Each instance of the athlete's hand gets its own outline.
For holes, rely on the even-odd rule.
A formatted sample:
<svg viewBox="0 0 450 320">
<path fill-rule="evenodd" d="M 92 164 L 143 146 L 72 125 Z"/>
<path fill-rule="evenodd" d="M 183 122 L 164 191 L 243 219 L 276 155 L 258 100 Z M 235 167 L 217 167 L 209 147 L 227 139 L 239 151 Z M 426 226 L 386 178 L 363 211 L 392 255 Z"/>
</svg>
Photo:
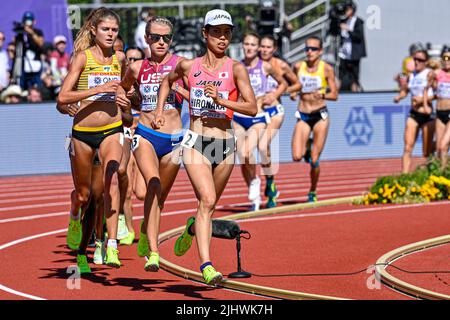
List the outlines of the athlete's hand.
<svg viewBox="0 0 450 320">
<path fill-rule="evenodd" d="M 131 103 L 130 101 L 125 94 L 119 94 L 117 95 L 116 96 L 116 103 L 118 107 L 120 107 L 123 112 L 127 113 L 131 113 Z"/>
<path fill-rule="evenodd" d="M 263 101 L 262 101 L 264 105 L 272 106 L 276 100 L 275 95 L 272 93 L 268 93 L 263 97 Z"/>
<path fill-rule="evenodd" d="M 152 124 L 153 129 L 160 129 L 165 123 L 165 119 L 163 115 L 162 114 L 160 115 L 155 114 L 153 119 Z"/>
<path fill-rule="evenodd" d="M 135 93 L 136 91 L 134 86 L 132 86 L 130 90 L 126 93 L 126 97 L 129 99 L 131 99 Z"/>
<path fill-rule="evenodd" d="M 120 84 L 120 81 L 116 80 L 114 80 L 102 85 L 95 88 L 97 88 L 99 93 L 116 93 L 117 90 Z"/>
<path fill-rule="evenodd" d="M 427 114 L 431 114 L 432 112 L 432 108 L 429 106 L 424 106 L 424 113 Z"/>
<path fill-rule="evenodd" d="M 401 101 L 401 97 L 400 96 L 396 96 L 394 99 L 394 103 L 399 103 Z"/>
<path fill-rule="evenodd" d="M 420 97 L 414 96 L 412 99 L 412 103 L 413 107 L 415 107 L 419 105 L 422 101 Z"/>
<path fill-rule="evenodd" d="M 298 98 L 298 93 L 296 92 L 294 92 L 290 94 L 290 98 L 292 101 L 296 101 Z"/>
<path fill-rule="evenodd" d="M 205 95 L 209 97 L 211 97 L 214 102 L 214 103 L 219 104 L 219 99 L 221 98 L 219 95 L 218 90 L 216 86 L 212 84 L 207 84 L 204 88 Z"/>
<path fill-rule="evenodd" d="M 79 108 L 78 104 L 69 104 L 67 109 L 68 113 L 69 116 L 74 117 L 77 113 L 79 109 Z"/>
</svg>

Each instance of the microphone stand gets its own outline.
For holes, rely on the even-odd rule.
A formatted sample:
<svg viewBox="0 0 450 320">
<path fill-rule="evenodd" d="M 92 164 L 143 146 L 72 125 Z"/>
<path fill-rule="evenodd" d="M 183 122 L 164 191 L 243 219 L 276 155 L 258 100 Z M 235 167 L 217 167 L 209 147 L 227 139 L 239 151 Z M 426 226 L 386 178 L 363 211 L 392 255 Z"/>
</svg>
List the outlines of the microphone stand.
<svg viewBox="0 0 450 320">
<path fill-rule="evenodd" d="M 237 272 L 234 272 L 228 275 L 228 278 L 249 278 L 251 277 L 251 273 L 242 270 L 241 267 L 241 258 L 240 254 L 241 248 L 241 244 L 240 240 L 242 236 L 240 235 L 243 234 L 248 234 L 250 237 L 250 233 L 246 231 L 240 231 L 236 238 L 237 244 L 236 242 L 237 256 Z M 247 238 L 244 237 L 244 239 L 251 239 L 249 238 L 251 237 Z"/>
</svg>

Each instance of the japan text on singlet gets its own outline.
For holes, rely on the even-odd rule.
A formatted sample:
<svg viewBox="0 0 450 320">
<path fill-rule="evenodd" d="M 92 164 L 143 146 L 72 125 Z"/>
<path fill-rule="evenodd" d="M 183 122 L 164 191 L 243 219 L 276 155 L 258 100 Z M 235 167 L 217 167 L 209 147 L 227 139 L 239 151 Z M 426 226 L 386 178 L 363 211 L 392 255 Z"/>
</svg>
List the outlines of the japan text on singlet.
<svg viewBox="0 0 450 320">
<path fill-rule="evenodd" d="M 440 70 L 437 76 L 437 92 L 436 92 L 439 99 L 450 99 L 450 74 L 442 70 Z"/>
<path fill-rule="evenodd" d="M 233 60 L 229 57 L 217 71 L 209 71 L 201 65 L 202 56 L 195 59 L 188 78 L 188 85 L 190 89 L 190 93 L 189 108 L 191 116 L 202 117 L 231 120 L 233 117 L 233 111 L 223 106 L 215 104 L 211 97 L 206 97 L 204 90 L 205 85 L 212 84 L 216 86 L 220 97 L 231 101 L 237 101 L 238 96 L 238 92 L 234 82 L 233 67 Z"/>
<path fill-rule="evenodd" d="M 157 66 L 153 64 L 146 58 L 142 63 L 137 80 L 139 87 L 140 94 L 142 99 L 141 106 L 141 111 L 151 111 L 156 110 L 158 94 L 161 82 L 166 75 L 175 69 L 179 57 L 176 55 L 172 55 L 172 57 L 164 64 Z M 183 99 L 181 95 L 171 90 L 164 106 L 164 110 L 169 110 L 178 108 L 182 108 Z M 180 78 L 177 82 L 180 87 L 183 87 L 183 82 Z"/>
<path fill-rule="evenodd" d="M 90 49 L 88 49 L 83 52 L 85 52 L 87 59 L 84 69 L 79 78 L 77 85 L 77 90 L 86 90 L 100 86 L 115 80 L 121 81 L 121 66 L 115 53 L 111 64 L 102 64 L 96 61 Z M 115 102 L 115 93 L 99 93 L 84 100 L 95 101 Z"/>
<path fill-rule="evenodd" d="M 247 70 L 249 74 L 250 82 L 256 98 L 260 97 L 265 95 L 267 88 L 267 81 L 268 77 L 265 75 L 263 67 L 263 60 L 259 58 L 258 57 L 258 61 L 255 67 L 246 66 Z M 245 60 L 241 61 L 245 66 L 244 61 Z"/>
<path fill-rule="evenodd" d="M 307 66 L 307 62 L 303 61 L 298 72 L 298 77 L 302 86 L 302 93 L 312 93 L 316 91 L 325 94 L 327 89 L 328 85 L 325 74 L 325 61 L 320 61 L 316 72 L 309 72 Z"/>
<path fill-rule="evenodd" d="M 431 73 L 431 69 L 426 69 L 420 72 L 414 72 L 410 74 L 409 79 L 408 87 L 412 95 L 412 96 L 423 97 L 424 90 L 427 85 L 428 81 L 428 75 L 430 71 Z M 428 92 L 429 96 L 433 95 L 433 92 L 431 88 L 430 88 Z"/>
</svg>

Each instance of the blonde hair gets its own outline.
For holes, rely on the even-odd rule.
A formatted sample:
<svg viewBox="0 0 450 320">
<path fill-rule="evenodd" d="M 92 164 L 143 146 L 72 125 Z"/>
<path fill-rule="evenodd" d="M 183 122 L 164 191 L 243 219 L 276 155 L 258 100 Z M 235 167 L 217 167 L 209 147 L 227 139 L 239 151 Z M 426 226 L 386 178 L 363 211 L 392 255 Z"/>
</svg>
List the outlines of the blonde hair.
<svg viewBox="0 0 450 320">
<path fill-rule="evenodd" d="M 173 25 L 170 20 L 164 17 L 162 17 L 156 16 L 158 17 L 153 17 L 148 21 L 146 25 L 145 32 L 147 36 L 151 33 L 150 31 L 152 23 L 153 24 L 159 24 L 166 25 L 170 27 L 170 33 L 174 32 L 173 31 Z"/>
<path fill-rule="evenodd" d="M 102 21 L 108 18 L 115 19 L 120 26 L 120 18 L 118 14 L 112 10 L 108 9 L 104 7 L 100 7 L 90 12 L 90 13 L 86 19 L 84 24 L 81 28 L 77 34 L 76 39 L 74 45 L 74 51 L 75 53 L 83 51 L 94 45 L 95 45 L 95 38 L 91 31 L 92 27 L 97 28 L 98 24 Z"/>
</svg>

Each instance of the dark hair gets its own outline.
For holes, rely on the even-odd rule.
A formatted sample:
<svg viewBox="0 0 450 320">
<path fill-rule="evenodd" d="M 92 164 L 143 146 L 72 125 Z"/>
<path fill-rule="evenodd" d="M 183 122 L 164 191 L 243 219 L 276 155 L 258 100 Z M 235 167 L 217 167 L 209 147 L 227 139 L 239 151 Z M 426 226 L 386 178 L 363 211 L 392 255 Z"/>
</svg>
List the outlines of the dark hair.
<svg viewBox="0 0 450 320">
<path fill-rule="evenodd" d="M 310 40 L 314 40 L 319 41 L 319 45 L 321 50 L 323 47 L 323 42 L 322 38 L 321 38 L 317 36 L 311 36 L 307 38 L 305 42 L 306 44 L 306 41 Z"/>
<path fill-rule="evenodd" d="M 139 51 L 143 58 L 145 57 L 145 55 L 144 51 L 140 48 L 136 46 L 130 46 L 132 47 L 128 47 L 125 51 L 125 56 L 127 52 L 131 50 L 135 50 Z"/>
<path fill-rule="evenodd" d="M 446 53 L 450 53 L 450 47 L 446 45 L 444 45 L 444 47 L 442 49 L 441 53 L 441 57 L 443 57 Z"/>
<path fill-rule="evenodd" d="M 243 41 L 246 37 L 250 36 L 254 37 L 258 39 L 258 44 L 262 43 L 261 42 L 261 36 L 255 32 L 248 32 L 246 33 L 245 33 L 242 39 Z"/>
<path fill-rule="evenodd" d="M 262 37 L 261 40 L 261 41 L 265 39 L 267 39 L 271 41 L 272 41 L 274 47 L 277 48 L 277 42 L 275 38 L 271 35 L 266 35 Z"/>
</svg>

